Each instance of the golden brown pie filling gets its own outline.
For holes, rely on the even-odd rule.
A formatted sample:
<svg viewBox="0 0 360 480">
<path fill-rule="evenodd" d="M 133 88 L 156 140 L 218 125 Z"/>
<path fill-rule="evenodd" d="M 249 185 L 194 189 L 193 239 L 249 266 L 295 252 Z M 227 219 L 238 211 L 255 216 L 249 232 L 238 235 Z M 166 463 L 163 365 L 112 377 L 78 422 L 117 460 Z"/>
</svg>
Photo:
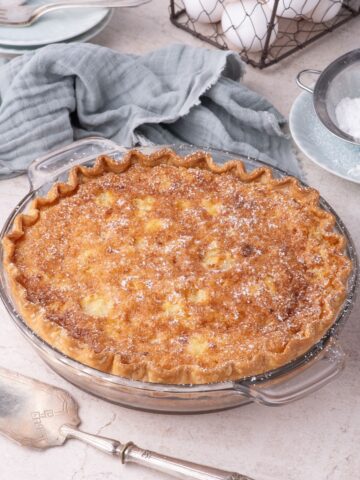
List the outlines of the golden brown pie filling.
<svg viewBox="0 0 360 480">
<path fill-rule="evenodd" d="M 318 194 L 315 190 L 301 187 L 293 178 L 273 179 L 269 169 L 261 168 L 247 175 L 239 161 L 216 167 L 208 155 L 199 152 L 183 160 L 167 149 L 147 157 L 133 150 L 120 165 L 105 157 L 100 158 L 92 169 L 77 167 L 72 171 L 68 184 L 55 185 L 46 197 L 36 199 L 28 216 L 20 215 L 17 219 L 13 231 L 5 240 L 5 261 L 16 303 L 27 324 L 47 342 L 70 357 L 101 370 L 134 379 L 153 382 L 179 383 L 202 383 L 227 380 L 260 373 L 284 365 L 309 349 L 331 326 L 344 299 L 350 262 L 344 253 L 344 238 L 334 233 L 334 217 L 318 207 Z"/>
</svg>

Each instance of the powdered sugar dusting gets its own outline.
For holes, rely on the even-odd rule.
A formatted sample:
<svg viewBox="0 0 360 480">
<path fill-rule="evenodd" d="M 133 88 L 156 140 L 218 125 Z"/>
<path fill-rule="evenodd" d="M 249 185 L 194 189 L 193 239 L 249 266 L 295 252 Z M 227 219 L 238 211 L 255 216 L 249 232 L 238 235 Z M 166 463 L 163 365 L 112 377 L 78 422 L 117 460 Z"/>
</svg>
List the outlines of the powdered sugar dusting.
<svg viewBox="0 0 360 480">
<path fill-rule="evenodd" d="M 41 220 L 27 230 L 25 238 L 17 247 L 16 259 L 29 300 L 45 311 L 48 320 L 62 326 L 75 338 L 79 338 L 98 352 L 103 351 L 121 354 L 127 362 L 138 362 L 144 357 L 162 367 L 193 364 L 209 369 L 232 360 L 245 363 L 266 350 L 279 355 L 284 352 L 290 339 L 306 337 L 308 331 L 331 315 L 327 304 L 338 302 L 333 284 L 346 259 L 337 253 L 337 237 L 323 227 L 324 218 L 316 214 L 303 195 L 293 198 L 286 186 L 274 189 L 269 183 L 242 183 L 231 173 L 219 175 L 197 168 L 180 168 L 162 165 L 150 169 L 135 165 L 122 174 L 109 173 L 80 185 L 76 193 L 41 212 Z"/>
</svg>

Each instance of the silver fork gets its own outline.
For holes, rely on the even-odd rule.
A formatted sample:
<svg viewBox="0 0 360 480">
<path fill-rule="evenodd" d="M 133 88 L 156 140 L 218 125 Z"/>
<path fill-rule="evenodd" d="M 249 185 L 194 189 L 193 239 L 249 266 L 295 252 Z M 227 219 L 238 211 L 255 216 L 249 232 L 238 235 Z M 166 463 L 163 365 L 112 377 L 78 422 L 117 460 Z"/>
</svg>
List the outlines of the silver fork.
<svg viewBox="0 0 360 480">
<path fill-rule="evenodd" d="M 41 17 L 46 14 L 53 11 L 67 8 L 92 7 L 96 8 L 103 7 L 117 8 L 134 7 L 147 3 L 152 0 L 70 0 L 60 0 L 60 1 L 42 5 L 19 5 L 8 7 L 0 7 L 0 26 L 19 27 L 25 27 L 31 25 Z"/>
</svg>

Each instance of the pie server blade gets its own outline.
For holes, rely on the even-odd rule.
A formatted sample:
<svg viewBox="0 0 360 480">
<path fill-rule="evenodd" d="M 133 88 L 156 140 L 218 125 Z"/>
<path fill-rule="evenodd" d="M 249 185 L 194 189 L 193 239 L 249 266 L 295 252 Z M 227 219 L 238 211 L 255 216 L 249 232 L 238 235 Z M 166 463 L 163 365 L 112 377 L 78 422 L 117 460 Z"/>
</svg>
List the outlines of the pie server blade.
<svg viewBox="0 0 360 480">
<path fill-rule="evenodd" d="M 62 445 L 67 439 L 74 438 L 82 441 L 106 453 L 120 458 L 122 463 L 137 463 L 182 479 L 209 480 L 252 480 L 248 477 L 237 473 L 225 471 L 166 456 L 147 450 L 141 449 L 131 442 L 124 443 L 120 441 L 91 434 L 82 431 L 77 428 L 80 423 L 80 419 L 78 415 L 78 406 L 75 400 L 64 390 L 25 376 L 13 371 L 0 367 L 0 433 L 24 446 L 41 449 Z"/>
</svg>

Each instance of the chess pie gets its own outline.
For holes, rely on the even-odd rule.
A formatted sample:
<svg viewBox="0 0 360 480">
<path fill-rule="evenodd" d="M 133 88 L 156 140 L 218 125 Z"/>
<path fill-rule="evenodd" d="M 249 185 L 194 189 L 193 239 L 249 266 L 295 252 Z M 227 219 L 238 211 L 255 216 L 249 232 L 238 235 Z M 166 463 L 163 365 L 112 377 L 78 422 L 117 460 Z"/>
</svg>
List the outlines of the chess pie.
<svg viewBox="0 0 360 480">
<path fill-rule="evenodd" d="M 70 171 L 67 183 L 55 183 L 46 196 L 35 199 L 27 213 L 18 215 L 11 233 L 4 239 L 5 265 L 13 297 L 24 320 L 33 331 L 50 345 L 69 357 L 99 370 L 135 380 L 175 384 L 200 384 L 235 379 L 268 371 L 292 361 L 311 348 L 332 325 L 344 300 L 351 264 L 345 253 L 345 239 L 334 231 L 335 217 L 319 207 L 319 192 L 302 186 L 293 178 L 274 179 L 269 168 L 259 168 L 247 174 L 241 162 L 235 160 L 222 165 L 215 164 L 208 153 L 198 152 L 182 158 L 167 148 L 147 156 L 133 149 L 118 163 L 105 156 L 99 157 L 93 167 L 77 166 Z"/>
</svg>

